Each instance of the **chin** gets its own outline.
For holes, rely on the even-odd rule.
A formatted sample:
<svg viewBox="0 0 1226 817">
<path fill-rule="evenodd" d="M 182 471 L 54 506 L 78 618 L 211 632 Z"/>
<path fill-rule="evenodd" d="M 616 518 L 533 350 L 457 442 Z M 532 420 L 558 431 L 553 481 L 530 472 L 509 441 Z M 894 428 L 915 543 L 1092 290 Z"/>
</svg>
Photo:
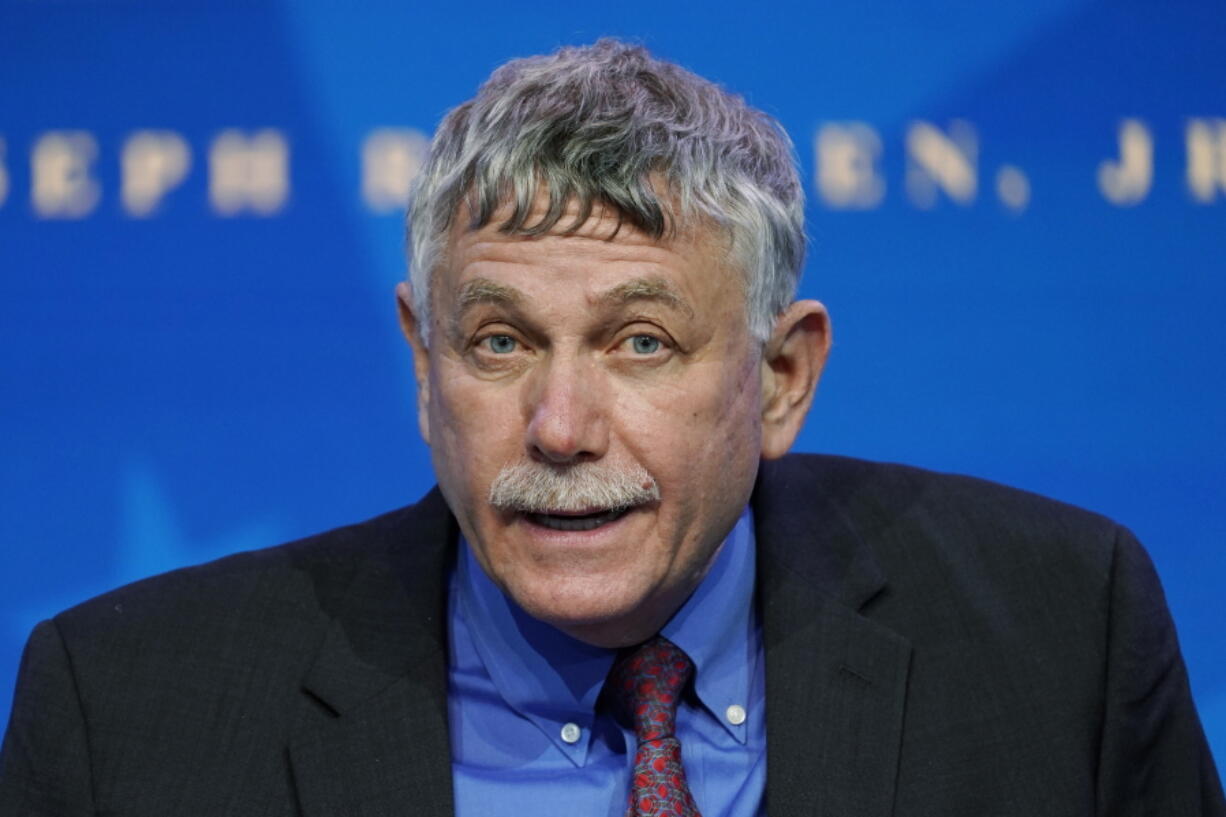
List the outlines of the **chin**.
<svg viewBox="0 0 1226 817">
<path fill-rule="evenodd" d="M 508 582 L 503 589 L 528 614 L 582 641 L 604 647 L 620 647 L 645 639 L 654 632 L 655 622 L 646 622 L 649 605 L 648 593 L 624 586 L 614 577 L 599 575 L 580 577 L 539 577 L 527 582 Z M 650 627 L 652 631 L 639 635 L 639 630 Z"/>
</svg>

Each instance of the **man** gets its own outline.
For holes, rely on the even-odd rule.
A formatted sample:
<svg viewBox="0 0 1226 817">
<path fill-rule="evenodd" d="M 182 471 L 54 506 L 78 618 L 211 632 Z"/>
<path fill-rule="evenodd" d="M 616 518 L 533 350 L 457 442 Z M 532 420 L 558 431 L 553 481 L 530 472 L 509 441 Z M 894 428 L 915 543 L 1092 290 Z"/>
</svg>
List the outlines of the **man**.
<svg viewBox="0 0 1226 817">
<path fill-rule="evenodd" d="M 0 814 L 517 815 L 856 815 L 1226 814 L 1158 582 L 1140 545 L 1108 519 L 980 481 L 829 457 L 784 457 L 801 426 L 830 345 L 829 320 L 820 303 L 792 300 L 803 256 L 802 196 L 788 141 L 773 120 L 704 80 L 616 41 L 507 64 L 441 124 L 410 210 L 411 284 L 398 289 L 401 323 L 414 354 L 421 432 L 430 445 L 439 487 L 415 506 L 317 537 L 136 583 L 39 624 L 28 646 L 0 769 Z"/>
</svg>

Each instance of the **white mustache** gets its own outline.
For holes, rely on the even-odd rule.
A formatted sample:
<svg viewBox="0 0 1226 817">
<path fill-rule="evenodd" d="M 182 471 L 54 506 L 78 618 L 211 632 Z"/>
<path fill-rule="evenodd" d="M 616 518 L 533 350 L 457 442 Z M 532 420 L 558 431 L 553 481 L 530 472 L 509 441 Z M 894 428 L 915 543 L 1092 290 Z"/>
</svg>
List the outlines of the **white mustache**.
<svg viewBox="0 0 1226 817">
<path fill-rule="evenodd" d="M 589 462 L 558 466 L 528 461 L 504 466 L 491 484 L 488 501 L 499 510 L 532 513 L 568 512 L 573 513 L 596 510 L 624 510 L 659 499 L 660 493 L 656 480 L 639 465 L 620 466 L 600 465 Z"/>
</svg>

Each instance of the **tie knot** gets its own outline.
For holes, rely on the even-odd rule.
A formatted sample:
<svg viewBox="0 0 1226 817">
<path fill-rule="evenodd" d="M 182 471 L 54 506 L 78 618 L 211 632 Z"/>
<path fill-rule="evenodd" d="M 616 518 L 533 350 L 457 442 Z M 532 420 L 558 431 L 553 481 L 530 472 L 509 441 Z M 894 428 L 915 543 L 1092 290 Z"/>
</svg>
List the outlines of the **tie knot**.
<svg viewBox="0 0 1226 817">
<path fill-rule="evenodd" d="M 610 680 L 614 692 L 634 721 L 637 739 L 642 742 L 673 736 L 675 729 L 676 708 L 681 693 L 693 670 L 693 663 L 680 648 L 665 638 L 656 636 L 621 659 L 611 671 Z"/>
</svg>

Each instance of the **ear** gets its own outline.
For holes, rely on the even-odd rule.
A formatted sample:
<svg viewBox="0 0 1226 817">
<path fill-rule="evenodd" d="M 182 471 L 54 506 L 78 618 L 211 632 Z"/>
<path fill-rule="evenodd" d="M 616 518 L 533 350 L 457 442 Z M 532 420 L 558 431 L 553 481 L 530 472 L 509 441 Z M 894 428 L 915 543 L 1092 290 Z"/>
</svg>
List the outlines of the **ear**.
<svg viewBox="0 0 1226 817">
<path fill-rule="evenodd" d="M 413 309 L 412 292 L 408 283 L 402 282 L 396 286 L 396 293 L 399 321 L 402 332 L 412 351 L 417 397 L 417 410 L 419 430 L 426 444 L 430 444 L 428 407 L 429 403 L 430 363 L 428 350 L 422 338 L 419 323 Z"/>
<path fill-rule="evenodd" d="M 791 447 L 810 407 L 831 346 L 831 331 L 828 313 L 820 302 L 811 300 L 793 302 L 778 318 L 774 330 L 763 351 L 762 372 L 762 456 L 767 460 L 783 456 Z"/>
</svg>

